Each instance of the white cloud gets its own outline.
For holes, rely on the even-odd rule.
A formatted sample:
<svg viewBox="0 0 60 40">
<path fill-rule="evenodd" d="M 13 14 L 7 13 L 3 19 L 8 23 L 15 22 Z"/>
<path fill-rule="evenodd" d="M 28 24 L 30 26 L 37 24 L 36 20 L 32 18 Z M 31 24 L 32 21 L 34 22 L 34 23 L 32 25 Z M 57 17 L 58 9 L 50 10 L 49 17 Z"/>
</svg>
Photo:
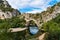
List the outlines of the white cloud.
<svg viewBox="0 0 60 40">
<path fill-rule="evenodd" d="M 28 11 L 25 13 L 39 13 L 44 10 L 39 10 L 33 9 L 32 11 Z"/>
<path fill-rule="evenodd" d="M 34 11 L 29 11 L 25 13 L 40 13 L 40 10 L 32 10 Z"/>
<path fill-rule="evenodd" d="M 23 8 L 27 6 L 28 6 L 28 5 L 31 0 L 7 0 L 12 7 L 16 9 Z"/>
<path fill-rule="evenodd" d="M 38 8 L 43 8 L 47 6 L 48 2 L 52 1 L 50 0 L 7 0 L 12 7 L 17 9 L 27 7 L 29 6 L 34 7 L 38 7 L 36 8 L 40 7 Z"/>
<path fill-rule="evenodd" d="M 48 6 L 48 3 L 52 0 L 35 0 L 31 2 L 30 5 L 30 6 L 39 8 L 43 8 Z"/>
<path fill-rule="evenodd" d="M 48 7 L 51 6 L 47 4 L 53 0 L 7 0 L 12 7 L 16 9 L 22 9 L 27 7 L 40 8 L 44 10 Z M 34 12 L 35 11 L 35 12 L 39 10 L 33 10 L 32 12 Z M 58 1 L 60 0 L 56 0 Z M 40 9 L 39 11 L 41 11 Z"/>
</svg>

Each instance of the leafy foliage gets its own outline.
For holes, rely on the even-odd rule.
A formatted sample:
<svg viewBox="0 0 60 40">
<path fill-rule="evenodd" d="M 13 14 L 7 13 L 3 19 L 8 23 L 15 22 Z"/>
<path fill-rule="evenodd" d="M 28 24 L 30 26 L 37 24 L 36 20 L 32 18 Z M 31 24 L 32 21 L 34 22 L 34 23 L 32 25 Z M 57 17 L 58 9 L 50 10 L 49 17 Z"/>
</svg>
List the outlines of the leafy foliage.
<svg viewBox="0 0 60 40">
<path fill-rule="evenodd" d="M 60 18 L 60 14 L 59 16 L 52 20 L 44 24 L 43 27 L 44 30 L 50 34 L 46 34 L 49 36 L 45 39 L 48 40 L 60 40 L 60 20 L 59 22 Z"/>
<path fill-rule="evenodd" d="M 15 27 L 13 28 L 18 27 L 24 27 L 26 22 L 23 18 L 19 19 L 18 17 L 14 17 L 11 19 L 0 20 L 0 28 L 5 28 L 6 25 L 6 28 L 10 27 Z M 7 26 L 8 26 L 9 27 L 7 27 Z"/>
<path fill-rule="evenodd" d="M 4 6 L 3 2 L 0 3 L 0 8 L 3 12 L 8 11 L 12 12 L 13 10 L 13 8 L 9 7 L 5 7 L 5 4 Z"/>
<path fill-rule="evenodd" d="M 24 38 L 25 36 L 25 32 L 27 31 L 18 32 L 14 33 L 8 32 L 8 29 L 11 28 L 21 27 L 25 27 L 25 25 L 26 21 L 22 18 L 16 17 L 14 17 L 10 19 L 1 20 L 0 18 L 0 40 L 21 40 L 26 38 Z"/>
</svg>

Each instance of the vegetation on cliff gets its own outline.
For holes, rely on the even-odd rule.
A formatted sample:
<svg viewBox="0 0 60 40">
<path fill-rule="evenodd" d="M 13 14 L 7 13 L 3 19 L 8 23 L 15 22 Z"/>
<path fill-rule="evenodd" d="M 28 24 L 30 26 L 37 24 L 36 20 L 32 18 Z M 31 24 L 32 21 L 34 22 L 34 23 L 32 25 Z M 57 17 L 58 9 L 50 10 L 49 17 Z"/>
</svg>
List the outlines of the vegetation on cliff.
<svg viewBox="0 0 60 40">
<path fill-rule="evenodd" d="M 8 11 L 12 12 L 13 10 L 13 8 L 9 7 L 4 7 L 6 6 L 2 3 L 0 3 L 0 10 L 2 10 L 4 12 Z"/>
<path fill-rule="evenodd" d="M 15 9 L 16 11 L 16 12 L 20 13 L 18 10 L 11 7 L 7 1 L 7 5 L 6 3 L 5 5 L 3 0 L 0 0 L 0 10 L 4 11 L 2 12 L 8 12 L 6 11 L 13 12 Z M 5 7 L 6 4 L 7 7 Z"/>
<path fill-rule="evenodd" d="M 59 16 L 52 20 L 46 23 L 45 22 L 42 28 L 45 29 L 43 30 L 49 34 L 45 34 L 48 35 L 44 38 L 47 40 L 60 40 L 60 13 Z"/>
</svg>

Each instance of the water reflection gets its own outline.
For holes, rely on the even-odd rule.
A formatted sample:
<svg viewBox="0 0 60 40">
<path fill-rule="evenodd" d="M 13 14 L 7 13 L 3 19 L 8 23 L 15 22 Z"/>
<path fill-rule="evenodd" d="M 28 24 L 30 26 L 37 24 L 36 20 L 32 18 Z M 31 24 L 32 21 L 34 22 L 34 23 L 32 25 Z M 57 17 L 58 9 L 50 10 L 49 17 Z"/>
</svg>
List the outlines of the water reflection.
<svg viewBox="0 0 60 40">
<path fill-rule="evenodd" d="M 37 26 L 30 25 L 29 28 L 30 33 L 33 34 L 37 34 L 39 30 Z"/>
</svg>

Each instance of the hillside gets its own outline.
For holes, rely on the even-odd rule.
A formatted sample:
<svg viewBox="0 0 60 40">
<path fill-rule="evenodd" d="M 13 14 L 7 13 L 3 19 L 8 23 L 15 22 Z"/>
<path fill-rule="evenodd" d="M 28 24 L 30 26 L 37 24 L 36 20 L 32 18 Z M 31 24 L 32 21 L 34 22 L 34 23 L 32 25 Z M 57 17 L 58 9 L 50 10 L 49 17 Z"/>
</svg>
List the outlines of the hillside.
<svg viewBox="0 0 60 40">
<path fill-rule="evenodd" d="M 45 40 L 60 40 L 60 13 L 57 17 L 46 23 L 44 23 L 42 29 L 44 29 L 45 33 L 46 31 L 47 33 L 45 37 Z"/>
<path fill-rule="evenodd" d="M 35 13 L 37 14 L 29 13 L 24 14 L 20 15 L 24 17 L 22 18 L 25 18 L 27 20 L 34 20 L 39 27 L 43 25 L 42 24 L 46 22 L 51 20 L 52 19 L 56 17 L 60 14 L 60 2 L 51 7 L 48 7 L 47 10 L 40 13 Z"/>
<path fill-rule="evenodd" d="M 10 18 L 21 14 L 17 9 L 12 8 L 6 0 L 0 0 L 0 19 Z"/>
</svg>

